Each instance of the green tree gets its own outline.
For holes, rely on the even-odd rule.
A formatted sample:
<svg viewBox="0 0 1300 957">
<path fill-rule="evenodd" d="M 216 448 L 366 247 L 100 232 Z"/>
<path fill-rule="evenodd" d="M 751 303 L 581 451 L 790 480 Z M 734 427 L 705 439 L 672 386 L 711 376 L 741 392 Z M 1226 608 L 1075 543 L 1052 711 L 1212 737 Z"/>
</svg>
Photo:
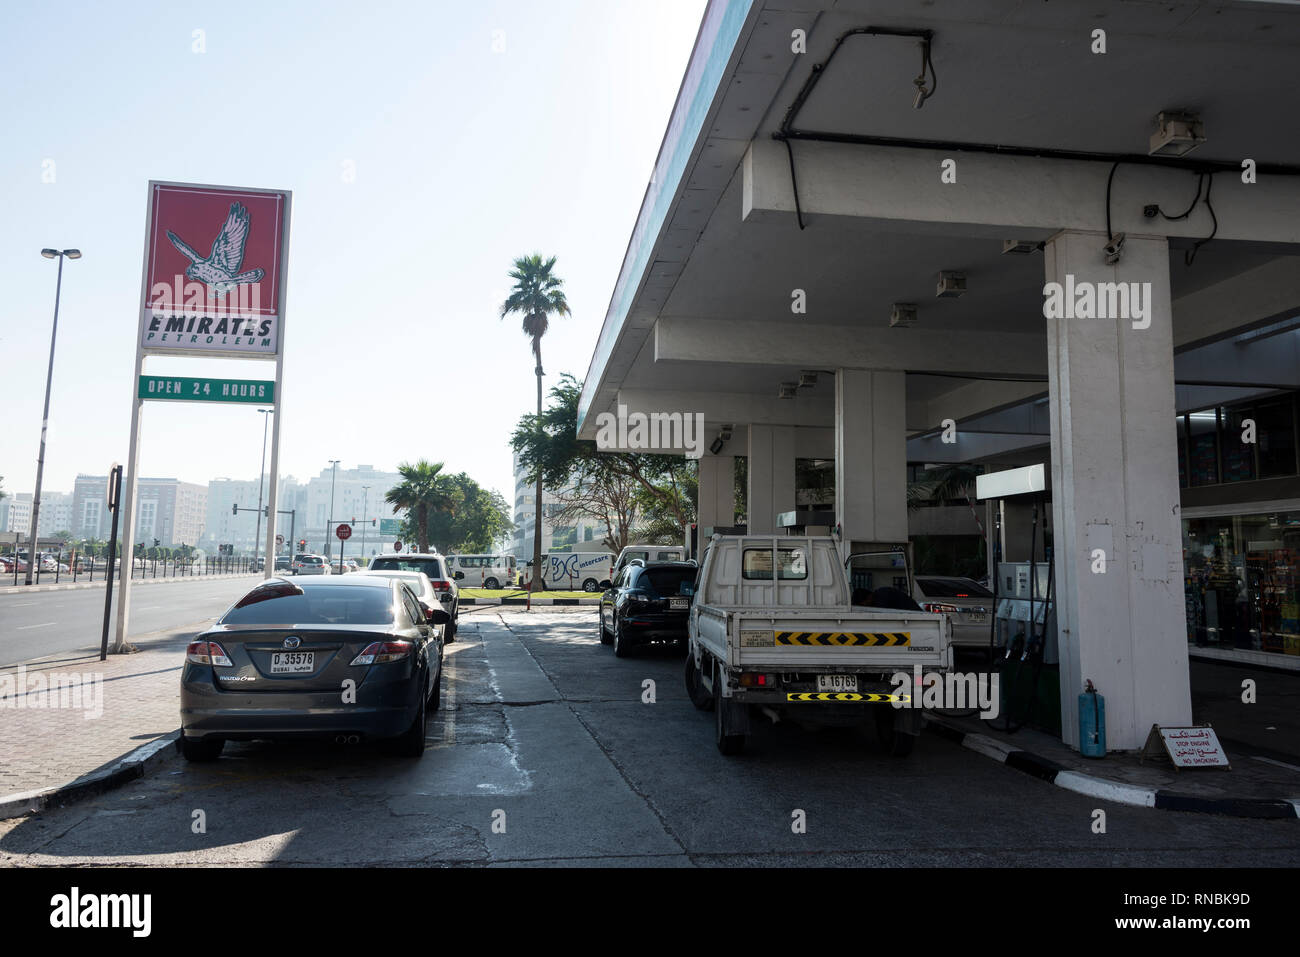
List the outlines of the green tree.
<svg viewBox="0 0 1300 957">
<path fill-rule="evenodd" d="M 483 488 L 464 472 L 449 476 L 449 483 L 459 495 L 459 506 L 452 512 L 436 512 L 430 520 L 430 538 L 451 552 L 468 553 L 492 551 L 496 543 L 506 537 L 514 528 L 508 504 L 500 494 Z"/>
<path fill-rule="evenodd" d="M 443 463 L 432 463 L 422 459 L 414 463 L 402 463 L 397 470 L 404 481 L 388 491 L 384 500 L 396 509 L 407 509 L 414 520 L 414 534 L 420 552 L 428 552 L 430 520 L 435 513 L 454 511 L 460 502 L 459 492 L 450 481 L 451 476 L 442 475 Z"/>
<path fill-rule="evenodd" d="M 543 368 L 541 352 L 541 340 L 549 328 L 550 316 L 570 316 L 570 309 L 563 288 L 563 282 L 553 274 L 556 256 L 544 260 L 539 253 L 515 259 L 510 276 L 515 282 L 510 294 L 500 308 L 501 319 L 513 314 L 522 315 L 522 331 L 530 338 L 532 351 L 536 359 L 536 420 L 534 424 L 540 433 L 543 410 Z M 536 478 L 535 507 L 536 511 L 532 568 L 541 568 L 542 513 L 543 481 L 539 473 Z M 538 576 L 530 576 L 530 592 L 536 589 Z"/>
</svg>

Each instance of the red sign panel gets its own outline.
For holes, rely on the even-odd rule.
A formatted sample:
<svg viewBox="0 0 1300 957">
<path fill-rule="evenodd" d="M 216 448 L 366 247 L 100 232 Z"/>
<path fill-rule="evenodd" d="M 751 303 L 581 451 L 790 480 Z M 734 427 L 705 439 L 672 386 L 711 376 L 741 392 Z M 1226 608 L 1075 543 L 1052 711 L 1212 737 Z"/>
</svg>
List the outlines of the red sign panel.
<svg viewBox="0 0 1300 957">
<path fill-rule="evenodd" d="M 286 192 L 151 182 L 140 343 L 146 353 L 167 353 L 272 357 L 278 353 L 281 335 L 290 194 Z"/>
<path fill-rule="evenodd" d="M 345 541 L 350 538 L 352 534 L 352 530 L 350 525 L 344 523 L 337 526 L 335 534 L 341 540 Z"/>
</svg>

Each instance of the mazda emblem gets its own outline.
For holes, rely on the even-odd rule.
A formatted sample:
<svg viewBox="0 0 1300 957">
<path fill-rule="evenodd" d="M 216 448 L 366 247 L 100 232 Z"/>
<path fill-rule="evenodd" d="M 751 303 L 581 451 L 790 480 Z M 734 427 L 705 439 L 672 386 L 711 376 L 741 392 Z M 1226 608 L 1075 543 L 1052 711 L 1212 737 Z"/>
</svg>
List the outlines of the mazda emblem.
<svg viewBox="0 0 1300 957">
<path fill-rule="evenodd" d="M 301 643 L 301 639 L 296 636 L 291 636 L 284 638 L 283 647 L 287 649 L 295 649 L 299 647 Z"/>
</svg>

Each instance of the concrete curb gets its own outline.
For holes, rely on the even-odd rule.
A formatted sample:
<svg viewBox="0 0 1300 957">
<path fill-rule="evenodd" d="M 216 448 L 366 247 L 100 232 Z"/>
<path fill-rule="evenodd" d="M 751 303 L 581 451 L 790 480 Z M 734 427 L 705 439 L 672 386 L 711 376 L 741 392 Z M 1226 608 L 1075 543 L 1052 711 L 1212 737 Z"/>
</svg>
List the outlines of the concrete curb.
<svg viewBox="0 0 1300 957">
<path fill-rule="evenodd" d="M 999 762 L 1069 791 L 1120 804 L 1167 810 L 1186 811 L 1260 819 L 1300 819 L 1300 798 L 1209 798 L 1178 794 L 1167 790 L 1144 788 L 1069 769 L 1031 752 L 1016 748 L 990 736 L 966 731 L 947 722 L 942 717 L 928 714 L 924 718 L 927 729 L 944 738 Z"/>
<path fill-rule="evenodd" d="M 537 598 L 532 601 L 533 606 L 595 606 L 600 604 L 601 598 L 582 599 L 564 598 Z M 524 606 L 528 604 L 528 598 L 506 598 L 496 599 L 464 598 L 459 600 L 459 604 L 469 606 L 477 605 L 484 606 Z"/>
<path fill-rule="evenodd" d="M 167 748 L 174 747 L 179 734 L 178 729 L 128 753 L 112 766 L 104 770 L 61 786 L 26 792 L 0 797 L 0 819 L 14 818 L 87 799 L 114 789 L 143 776 L 147 771 L 165 759 Z"/>
<path fill-rule="evenodd" d="M 15 594 L 27 594 L 41 592 L 103 588 L 105 582 L 101 581 L 87 582 L 49 584 L 26 586 L 0 586 L 0 595 Z M 133 587 L 138 585 L 228 580 L 240 578 L 255 577 L 257 573 L 249 574 L 235 574 L 183 576 L 164 578 L 149 578 L 133 580 Z M 120 586 L 120 582 L 115 577 L 115 587 Z"/>
</svg>

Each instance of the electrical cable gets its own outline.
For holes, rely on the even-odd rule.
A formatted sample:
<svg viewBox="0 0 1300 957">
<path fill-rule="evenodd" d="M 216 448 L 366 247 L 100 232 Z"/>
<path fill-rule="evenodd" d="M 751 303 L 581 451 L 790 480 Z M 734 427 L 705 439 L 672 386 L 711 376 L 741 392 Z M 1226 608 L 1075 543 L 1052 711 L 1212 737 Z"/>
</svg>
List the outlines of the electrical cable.
<svg viewBox="0 0 1300 957">
<path fill-rule="evenodd" d="M 1114 236 L 1112 228 L 1111 213 L 1111 200 L 1113 179 L 1120 164 L 1120 160 L 1116 160 L 1113 164 L 1107 179 L 1106 194 L 1106 226 L 1108 242 L 1113 242 Z"/>
<path fill-rule="evenodd" d="M 1208 182 L 1206 187 L 1204 201 L 1212 219 L 1212 230 L 1209 236 L 1195 242 L 1192 248 L 1185 252 L 1185 266 L 1191 266 L 1199 249 L 1214 238 L 1217 233 L 1218 223 L 1210 198 L 1214 173 L 1210 172 L 1208 176 Z"/>
</svg>

